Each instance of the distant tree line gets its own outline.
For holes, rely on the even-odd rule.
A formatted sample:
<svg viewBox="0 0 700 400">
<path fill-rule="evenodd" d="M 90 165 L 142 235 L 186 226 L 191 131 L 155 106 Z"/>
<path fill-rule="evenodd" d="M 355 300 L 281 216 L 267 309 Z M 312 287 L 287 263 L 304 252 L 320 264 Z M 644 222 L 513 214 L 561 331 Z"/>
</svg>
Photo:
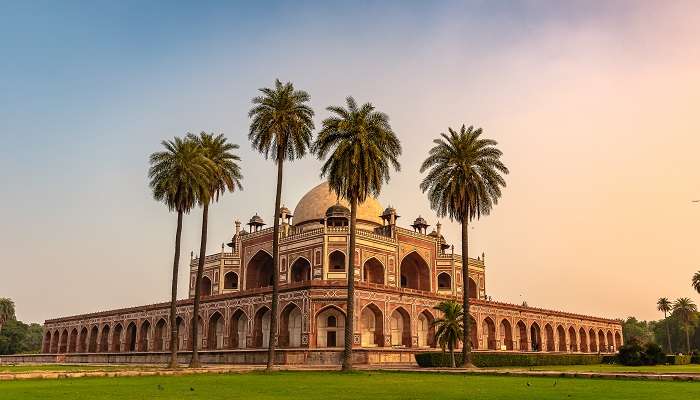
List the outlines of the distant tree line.
<svg viewBox="0 0 700 400">
<path fill-rule="evenodd" d="M 14 302 L 7 298 L 0 298 L 0 355 L 16 354 L 23 353 L 32 353 L 39 352 L 41 348 L 43 334 L 42 325 L 34 323 L 27 324 L 16 319 Z"/>
</svg>

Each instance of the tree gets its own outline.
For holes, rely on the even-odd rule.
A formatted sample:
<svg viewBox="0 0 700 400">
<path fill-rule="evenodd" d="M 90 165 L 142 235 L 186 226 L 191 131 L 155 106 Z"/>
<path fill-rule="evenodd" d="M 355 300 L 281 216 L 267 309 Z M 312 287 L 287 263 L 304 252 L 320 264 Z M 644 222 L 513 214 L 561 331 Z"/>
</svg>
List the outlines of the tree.
<svg viewBox="0 0 700 400">
<path fill-rule="evenodd" d="M 464 338 L 463 323 L 463 309 L 461 305 L 454 301 L 444 301 L 433 308 L 442 312 L 442 317 L 434 320 L 431 324 L 436 327 L 435 338 L 444 352 L 446 347 L 449 349 L 451 358 L 451 366 L 456 368 L 456 364 L 454 350 L 457 346 L 458 342 Z"/>
<path fill-rule="evenodd" d="M 192 326 L 192 337 L 193 349 L 190 367 L 200 368 L 201 364 L 199 360 L 198 345 L 198 320 L 201 298 L 201 282 L 203 274 L 206 252 L 209 204 L 218 201 L 219 197 L 227 191 L 241 190 L 242 175 L 239 165 L 240 157 L 233 153 L 240 146 L 228 142 L 223 134 L 216 135 L 205 132 L 201 132 L 199 136 L 189 133 L 186 138 L 201 148 L 205 156 L 211 164 L 210 174 L 207 187 L 198 198 L 198 203 L 203 208 L 199 259 L 195 283 L 195 291 Z"/>
<path fill-rule="evenodd" d="M 686 337 L 686 350 L 689 355 L 691 350 L 690 343 L 689 333 L 690 329 L 690 324 L 694 321 L 697 310 L 696 306 L 691 299 L 687 298 L 679 298 L 673 305 L 673 312 L 678 315 L 678 316 L 683 323 Z"/>
<path fill-rule="evenodd" d="M 253 148 L 263 154 L 266 159 L 271 158 L 277 165 L 277 175 L 275 205 L 273 213 L 274 220 L 273 231 L 273 285 L 267 370 L 273 369 L 277 339 L 279 288 L 279 216 L 283 175 L 283 167 L 285 159 L 291 161 L 305 156 L 311 145 L 312 132 L 314 128 L 313 118 L 314 112 L 308 104 L 310 97 L 306 91 L 296 90 L 291 82 L 283 84 L 277 79 L 274 88 L 262 88 L 258 90 L 263 94 L 252 99 L 253 107 L 249 112 L 249 116 L 252 120 L 248 137 L 252 144 Z"/>
<path fill-rule="evenodd" d="M 33 323 L 28 325 L 13 318 L 14 319 L 8 319 L 4 329 L 0 334 L 0 354 L 38 353 L 41 348 L 43 336 L 43 330 L 40 324 Z"/>
<path fill-rule="evenodd" d="M 700 294 L 700 271 L 698 271 L 693 275 L 692 280 L 692 285 L 695 290 Z"/>
<path fill-rule="evenodd" d="M 2 331 L 3 325 L 8 321 L 15 319 L 15 307 L 14 303 L 11 299 L 7 298 L 0 298 L 0 331 Z"/>
<path fill-rule="evenodd" d="M 441 138 L 434 140 L 435 146 L 430 149 L 428 158 L 423 162 L 420 169 L 421 173 L 429 171 L 420 184 L 421 191 L 427 192 L 431 207 L 440 217 L 449 216 L 450 220 L 457 220 L 462 226 L 462 267 L 463 285 L 462 296 L 464 313 L 463 318 L 464 334 L 469 337 L 471 327 L 469 321 L 468 264 L 468 222 L 483 215 L 488 215 L 501 196 L 501 188 L 507 185 L 502 175 L 508 174 L 508 169 L 500 160 L 502 152 L 496 148 L 497 142 L 490 139 L 482 138 L 482 129 L 462 126 L 458 132 L 448 127 L 449 135 L 442 133 Z M 473 367 L 471 360 L 471 343 L 465 339 L 463 349 L 463 363 L 465 367 Z"/>
<path fill-rule="evenodd" d="M 352 357 L 354 310 L 354 285 L 357 207 L 369 196 L 378 196 L 384 183 L 389 181 L 391 166 L 397 171 L 401 169 L 397 158 L 401 153 L 401 146 L 389 123 L 388 115 L 376 110 L 372 103 L 366 103 L 359 107 L 353 97 L 346 97 L 347 109 L 340 106 L 331 106 L 326 109 L 333 114 L 323 121 L 323 126 L 313 147 L 314 151 L 321 160 L 326 159 L 321 170 L 321 176 L 327 178 L 330 189 L 350 204 L 350 217 L 349 264 L 347 275 L 347 312 L 345 326 L 345 334 L 343 370 L 348 371 L 352 369 Z"/>
<path fill-rule="evenodd" d="M 171 288 L 170 321 L 170 347 L 171 355 L 169 364 L 170 368 L 177 368 L 177 329 L 176 318 L 177 284 L 179 267 L 181 236 L 183 221 L 183 214 L 188 214 L 196 204 L 197 200 L 208 187 L 210 174 L 212 167 L 211 162 L 206 158 L 202 149 L 194 142 L 176 137 L 171 141 L 162 141 L 165 151 L 153 153 L 150 157 L 149 182 L 155 200 L 165 203 L 170 211 L 177 211 L 177 225 L 175 237 L 175 247 Z"/>
<path fill-rule="evenodd" d="M 657 310 L 664 313 L 664 321 L 668 320 L 667 319 L 667 313 L 671 311 L 672 307 L 672 303 L 670 302 L 668 298 L 663 297 L 658 299 L 657 304 Z M 668 324 L 665 324 L 666 326 L 667 345 L 668 345 L 667 349 L 668 353 L 672 353 L 671 339 Z"/>
<path fill-rule="evenodd" d="M 646 321 L 640 321 L 631 316 L 626 319 L 620 321 L 622 326 L 624 342 L 636 341 L 640 343 L 646 343 L 654 340 L 653 324 Z"/>
</svg>

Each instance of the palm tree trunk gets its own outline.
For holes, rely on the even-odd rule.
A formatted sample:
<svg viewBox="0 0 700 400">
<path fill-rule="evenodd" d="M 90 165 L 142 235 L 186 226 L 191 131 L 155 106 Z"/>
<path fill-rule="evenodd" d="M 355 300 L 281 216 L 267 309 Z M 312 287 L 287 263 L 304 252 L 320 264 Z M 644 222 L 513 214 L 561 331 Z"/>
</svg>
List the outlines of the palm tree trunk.
<svg viewBox="0 0 700 400">
<path fill-rule="evenodd" d="M 350 237 L 347 275 L 347 312 L 345 324 L 344 351 L 343 363 L 342 367 L 343 371 L 352 371 L 352 350 L 354 339 L 354 299 L 355 295 L 354 288 L 354 284 L 356 235 L 357 199 L 353 198 L 350 202 L 351 207 L 350 220 Z"/>
<path fill-rule="evenodd" d="M 207 231 L 208 215 L 208 201 L 203 206 L 202 229 L 201 234 L 200 249 L 195 287 L 195 294 L 192 321 L 192 357 L 190 363 L 190 367 L 197 368 L 201 367 L 198 351 L 198 321 L 201 298 L 201 282 L 203 274 L 206 254 Z"/>
<path fill-rule="evenodd" d="M 664 311 L 664 317 L 666 332 L 667 337 L 668 353 L 670 354 L 674 353 L 672 351 L 671 339 L 670 336 L 669 325 L 668 323 L 666 311 Z"/>
<path fill-rule="evenodd" d="M 274 221 L 273 228 L 273 284 L 270 325 L 268 347 L 267 371 L 271 371 L 274 365 L 277 340 L 278 311 L 279 293 L 278 283 L 279 279 L 279 233 L 280 229 L 279 222 L 279 215 L 281 203 L 281 196 L 283 176 L 283 163 L 284 159 L 282 151 L 278 149 L 277 160 L 277 181 L 275 207 L 273 214 Z"/>
<path fill-rule="evenodd" d="M 463 367 L 467 368 L 471 368 L 475 367 L 472 363 L 471 356 L 470 329 L 471 331 L 470 322 L 469 286 L 468 263 L 468 212 L 467 212 L 462 222 L 462 263 L 463 307 L 464 311 L 463 316 L 463 324 L 464 330 L 463 347 L 462 351 L 463 355 Z"/>
<path fill-rule="evenodd" d="M 170 320 L 170 326 L 171 330 L 170 335 L 170 351 L 171 355 L 169 364 L 169 368 L 177 368 L 178 364 L 177 357 L 178 331 L 176 321 L 176 307 L 178 282 L 179 266 L 181 239 L 183 216 L 183 212 L 178 210 L 177 226 L 175 240 L 175 251 L 173 265 L 173 269 L 171 289 Z"/>
<path fill-rule="evenodd" d="M 454 368 L 456 368 L 456 363 L 454 351 L 454 347 L 451 343 L 450 345 L 451 363 L 451 367 Z"/>
</svg>

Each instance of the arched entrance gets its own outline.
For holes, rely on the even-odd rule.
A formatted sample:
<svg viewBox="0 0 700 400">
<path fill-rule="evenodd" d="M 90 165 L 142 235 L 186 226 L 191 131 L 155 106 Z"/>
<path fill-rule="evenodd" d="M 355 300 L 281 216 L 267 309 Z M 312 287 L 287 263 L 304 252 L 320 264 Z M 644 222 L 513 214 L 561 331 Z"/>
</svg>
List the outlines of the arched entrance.
<svg viewBox="0 0 700 400">
<path fill-rule="evenodd" d="M 67 353 L 74 353 L 78 350 L 77 349 L 78 331 L 75 327 L 70 331 L 68 349 Z"/>
<path fill-rule="evenodd" d="M 411 347 L 411 340 L 410 317 L 409 313 L 400 306 L 391 313 L 390 323 L 391 345 L 396 346 Z"/>
<path fill-rule="evenodd" d="M 566 333 L 564 329 L 561 325 L 558 325 L 557 328 L 558 342 L 558 346 L 557 351 L 561 352 L 565 352 L 568 351 L 566 344 Z"/>
<path fill-rule="evenodd" d="M 83 353 L 88 352 L 88 331 L 87 327 L 82 327 L 81 331 L 80 331 L 77 350 L 78 352 Z"/>
<path fill-rule="evenodd" d="M 519 345 L 519 351 L 530 351 L 528 344 L 528 337 L 527 328 L 524 322 L 521 319 L 516 325 L 516 332 Z"/>
<path fill-rule="evenodd" d="M 316 318 L 317 334 L 317 347 L 342 347 L 344 343 L 344 335 L 345 317 L 344 313 L 335 307 L 328 307 L 319 312 Z"/>
<path fill-rule="evenodd" d="M 425 291 L 431 291 L 430 276 L 430 269 L 427 263 L 417 252 L 413 251 L 403 258 L 400 268 L 401 282 L 401 287 Z"/>
<path fill-rule="evenodd" d="M 290 278 L 291 282 L 300 282 L 307 281 L 311 280 L 311 268 L 310 263 L 307 259 L 303 257 L 298 257 L 292 265 L 290 269 Z"/>
<path fill-rule="evenodd" d="M 232 271 L 228 272 L 224 275 L 224 289 L 227 290 L 231 290 L 238 289 L 238 284 L 239 281 L 238 276 L 235 272 Z"/>
<path fill-rule="evenodd" d="M 42 345 L 42 352 L 45 353 L 50 353 L 51 351 L 51 332 L 47 331 L 44 336 L 43 342 Z"/>
<path fill-rule="evenodd" d="M 282 311 L 280 317 L 279 341 L 280 347 L 301 347 L 302 323 L 302 316 L 301 311 L 297 305 L 293 303 L 289 303 Z"/>
<path fill-rule="evenodd" d="M 504 318 L 499 325 L 499 330 L 501 346 L 501 350 L 513 350 L 513 341 L 511 324 L 508 320 Z"/>
<path fill-rule="evenodd" d="M 579 332 L 579 350 L 582 352 L 588 352 L 588 344 L 587 335 L 584 329 L 580 328 L 578 334 Z"/>
<path fill-rule="evenodd" d="M 546 351 L 550 352 L 554 352 L 555 350 L 555 343 L 554 330 L 548 322 L 545 326 L 545 347 Z"/>
<path fill-rule="evenodd" d="M 58 352 L 61 353 L 66 353 L 68 349 L 68 338 L 69 334 L 68 330 L 65 330 L 61 332 Z"/>
<path fill-rule="evenodd" d="M 536 322 L 533 322 L 530 328 L 530 332 L 531 348 L 532 351 L 542 351 L 542 341 L 541 330 L 539 326 Z"/>
<path fill-rule="evenodd" d="M 177 316 L 176 319 L 176 335 L 177 333 L 176 347 L 178 350 L 182 350 L 186 349 L 185 340 L 187 332 L 186 325 L 184 318 Z"/>
<path fill-rule="evenodd" d="M 144 320 L 141 324 L 140 333 L 138 338 L 138 342 L 137 351 L 144 352 L 149 351 L 149 346 L 151 342 L 151 325 L 148 320 Z"/>
<path fill-rule="evenodd" d="M 246 344 L 248 331 L 248 318 L 244 312 L 240 308 L 233 313 L 231 318 L 229 338 L 229 347 L 235 349 L 246 348 Z"/>
<path fill-rule="evenodd" d="M 478 292 L 476 283 L 470 276 L 468 279 L 468 297 L 471 298 L 478 298 Z"/>
<path fill-rule="evenodd" d="M 441 272 L 437 277 L 438 290 L 451 290 L 452 288 L 452 283 L 451 276 L 446 272 Z"/>
<path fill-rule="evenodd" d="M 212 283 L 209 277 L 205 276 L 203 276 L 201 282 L 200 294 L 203 297 L 211 296 L 212 292 Z"/>
<path fill-rule="evenodd" d="M 273 260 L 271 255 L 265 251 L 259 250 L 249 262 L 247 266 L 245 279 L 246 289 L 251 289 L 272 286 L 273 282 Z"/>
<path fill-rule="evenodd" d="M 117 323 L 114 328 L 112 334 L 112 352 L 120 352 L 121 350 L 121 343 L 122 333 L 123 329 L 121 323 Z"/>
<path fill-rule="evenodd" d="M 434 320 L 434 316 L 427 310 L 425 310 L 418 314 L 417 326 L 418 346 L 421 347 L 435 347 L 435 328 L 433 324 Z"/>
<path fill-rule="evenodd" d="M 52 335 L 51 340 L 50 352 L 53 353 L 58 353 L 59 351 L 59 346 L 60 334 L 58 331 L 54 331 Z"/>
<path fill-rule="evenodd" d="M 332 272 L 342 272 L 346 270 L 345 254 L 337 249 L 329 254 L 329 270 Z"/>
<path fill-rule="evenodd" d="M 99 329 L 97 325 L 94 325 L 90 331 L 89 336 L 87 351 L 91 353 L 96 353 L 98 350 L 98 343 Z"/>
<path fill-rule="evenodd" d="M 134 322 L 130 322 L 127 327 L 126 331 L 125 342 L 125 351 L 133 352 L 137 350 L 137 341 L 136 343 L 137 331 L 136 325 Z"/>
<path fill-rule="evenodd" d="M 109 346 L 110 326 L 105 324 L 102 328 L 100 335 L 99 350 L 99 352 L 109 352 Z"/>
<path fill-rule="evenodd" d="M 483 321 L 482 328 L 482 333 L 485 343 L 485 348 L 492 350 L 496 350 L 496 337 L 495 324 L 490 317 L 486 317 Z"/>
<path fill-rule="evenodd" d="M 254 347 L 263 348 L 269 347 L 270 326 L 270 322 L 271 314 L 270 309 L 266 306 L 262 306 L 256 313 L 254 319 L 254 326 L 253 335 Z"/>
<path fill-rule="evenodd" d="M 622 340 L 621 336 L 619 332 L 615 332 L 614 336 L 615 344 L 615 349 L 618 350 L 622 345 Z"/>
<path fill-rule="evenodd" d="M 578 343 L 576 331 L 572 325 L 568 330 L 569 336 L 570 351 L 573 352 L 578 352 Z"/>
<path fill-rule="evenodd" d="M 592 352 L 596 352 L 598 351 L 598 347 L 597 336 L 594 330 L 594 329 L 591 328 L 588 333 L 589 337 L 589 351 Z"/>
<path fill-rule="evenodd" d="M 363 268 L 363 281 L 370 283 L 379 284 L 384 284 L 384 268 L 382 264 L 376 258 L 372 257 L 365 261 Z"/>
<path fill-rule="evenodd" d="M 470 344 L 472 349 L 478 349 L 479 347 L 479 343 L 477 333 L 477 326 L 478 328 L 476 321 L 470 313 L 469 318 L 469 322 L 470 330 L 469 334 L 470 340 Z M 458 345 L 458 347 L 462 347 L 460 346 Z"/>
<path fill-rule="evenodd" d="M 166 346 L 165 345 L 167 338 L 168 329 L 166 319 L 162 318 L 158 320 L 155 326 L 154 337 L 154 351 L 161 351 L 165 350 Z"/>
<path fill-rule="evenodd" d="M 375 304 L 370 303 L 361 311 L 361 343 L 362 347 L 372 347 L 383 346 L 383 315 L 380 309 Z"/>
<path fill-rule="evenodd" d="M 613 340 L 613 336 L 611 331 L 608 331 L 606 337 L 607 335 L 607 348 L 604 350 L 607 352 L 614 352 L 616 349 L 612 347 L 614 342 Z"/>
<path fill-rule="evenodd" d="M 208 328 L 207 349 L 211 350 L 222 349 L 224 348 L 223 344 L 224 338 L 224 317 L 218 311 L 213 313 L 209 319 Z"/>
</svg>

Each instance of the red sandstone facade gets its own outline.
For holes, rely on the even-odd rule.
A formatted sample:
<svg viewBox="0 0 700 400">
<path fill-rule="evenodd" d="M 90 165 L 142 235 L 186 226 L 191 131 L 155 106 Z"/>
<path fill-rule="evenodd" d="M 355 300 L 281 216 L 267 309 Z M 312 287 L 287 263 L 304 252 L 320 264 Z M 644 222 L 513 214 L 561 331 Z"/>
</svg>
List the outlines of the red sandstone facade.
<svg viewBox="0 0 700 400">
<path fill-rule="evenodd" d="M 278 339 L 282 363 L 334 363 L 338 361 L 344 333 L 347 270 L 352 270 L 356 285 L 356 314 L 354 340 L 360 362 L 412 362 L 412 352 L 435 346 L 433 320 L 438 316 L 433 307 L 441 301 L 461 298 L 464 279 L 461 275 L 461 259 L 446 243 L 438 230 L 427 234 L 427 225 L 421 217 L 414 221 L 413 230 L 398 227 L 396 211 L 390 207 L 383 211 L 376 200 L 371 199 L 361 205 L 358 216 L 356 266 L 347 266 L 349 234 L 344 207 L 328 194 L 327 186 L 319 185 L 303 197 L 295 209 L 295 224 L 291 223 L 291 213 L 284 207 L 279 216 L 283 221 L 280 244 L 280 307 Z M 238 223 L 228 251 L 206 256 L 201 313 L 197 319 L 201 329 L 199 348 L 205 350 L 205 362 L 261 362 L 268 344 L 272 274 L 272 228 L 262 229 L 262 220 L 256 216 L 249 223 L 251 232 L 242 231 Z M 495 302 L 486 299 L 485 261 L 483 257 L 470 260 L 467 282 L 472 300 L 472 346 L 477 351 L 614 352 L 622 343 L 622 327 L 614 320 Z M 44 326 L 44 353 L 87 355 L 141 355 L 143 359 L 169 351 L 168 302 L 146 306 L 47 320 Z M 190 266 L 190 298 L 178 302 L 178 347 L 185 354 L 191 347 L 192 300 L 197 259 L 192 259 Z"/>
</svg>

